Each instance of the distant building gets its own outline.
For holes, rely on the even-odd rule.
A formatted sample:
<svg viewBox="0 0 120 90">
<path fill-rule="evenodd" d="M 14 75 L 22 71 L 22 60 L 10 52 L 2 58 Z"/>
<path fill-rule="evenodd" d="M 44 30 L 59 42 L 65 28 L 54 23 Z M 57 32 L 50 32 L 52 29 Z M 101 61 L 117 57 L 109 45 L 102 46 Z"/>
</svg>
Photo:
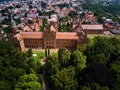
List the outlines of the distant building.
<svg viewBox="0 0 120 90">
<path fill-rule="evenodd" d="M 103 34 L 104 32 L 104 28 L 102 24 L 98 24 L 100 25 L 82 25 L 83 30 L 86 31 L 87 34 Z"/>
<path fill-rule="evenodd" d="M 75 17 L 72 22 L 72 27 L 71 25 L 72 28 L 75 32 L 78 31 L 82 30 L 88 34 L 103 34 L 104 33 L 104 29 L 103 24 L 83 24 L 81 23 L 82 19 L 81 21 L 78 17 Z"/>
</svg>

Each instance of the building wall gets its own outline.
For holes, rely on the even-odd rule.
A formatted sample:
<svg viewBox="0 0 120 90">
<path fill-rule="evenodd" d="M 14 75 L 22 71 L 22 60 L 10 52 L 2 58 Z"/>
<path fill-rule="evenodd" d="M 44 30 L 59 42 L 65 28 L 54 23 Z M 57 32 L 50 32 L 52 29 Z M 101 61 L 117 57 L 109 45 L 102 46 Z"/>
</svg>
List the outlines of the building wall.
<svg viewBox="0 0 120 90">
<path fill-rule="evenodd" d="M 51 48 L 49 49 L 63 48 L 64 47 L 70 49 L 76 49 L 77 47 L 77 40 L 73 40 L 63 39 L 58 39 L 55 41 L 45 41 L 42 39 L 24 39 L 24 43 L 26 48 L 33 48 L 37 49 L 42 48 Z M 44 43 L 45 43 L 45 44 L 44 45 Z"/>
<path fill-rule="evenodd" d="M 69 49 L 73 49 L 77 48 L 77 40 L 73 40 L 63 39 L 57 39 L 56 42 L 57 40 L 56 44 L 57 42 L 57 48 L 61 48 L 64 47 Z"/>
<path fill-rule="evenodd" d="M 24 39 L 24 43 L 26 48 L 34 48 L 38 49 L 39 48 L 43 48 L 43 39 Z"/>
<path fill-rule="evenodd" d="M 83 30 L 86 31 L 87 34 L 103 34 L 104 32 L 104 30 Z"/>
</svg>

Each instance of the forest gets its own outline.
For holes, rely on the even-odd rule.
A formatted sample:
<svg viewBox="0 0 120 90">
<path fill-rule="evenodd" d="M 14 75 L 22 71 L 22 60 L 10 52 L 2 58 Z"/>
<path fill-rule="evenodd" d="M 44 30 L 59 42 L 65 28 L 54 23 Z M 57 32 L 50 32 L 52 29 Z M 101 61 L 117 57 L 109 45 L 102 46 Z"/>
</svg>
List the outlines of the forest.
<svg viewBox="0 0 120 90">
<path fill-rule="evenodd" d="M 105 5 L 102 3 L 93 3 L 93 1 L 91 0 L 86 0 L 83 4 L 82 2 L 82 6 L 84 10 L 86 10 L 94 12 L 95 16 L 97 16 L 99 22 L 102 23 L 103 23 L 102 17 L 110 18 L 114 21 L 116 21 L 120 22 L 120 19 L 118 17 L 120 14 L 120 5 L 118 4 L 113 3 L 109 3 Z"/>
<path fill-rule="evenodd" d="M 35 60 L 33 56 L 32 57 L 32 53 L 33 55 L 32 48 L 25 52 L 22 52 L 16 49 L 11 43 L 4 41 L 0 41 L 0 90 L 119 90 L 120 86 L 120 39 L 115 37 L 102 37 L 98 36 L 93 39 L 89 40 L 89 42 L 80 46 L 75 50 L 71 51 L 65 48 L 59 48 L 58 53 L 52 54 L 45 54 L 46 58 L 46 62 L 43 66 L 40 62 L 40 60 Z"/>
</svg>

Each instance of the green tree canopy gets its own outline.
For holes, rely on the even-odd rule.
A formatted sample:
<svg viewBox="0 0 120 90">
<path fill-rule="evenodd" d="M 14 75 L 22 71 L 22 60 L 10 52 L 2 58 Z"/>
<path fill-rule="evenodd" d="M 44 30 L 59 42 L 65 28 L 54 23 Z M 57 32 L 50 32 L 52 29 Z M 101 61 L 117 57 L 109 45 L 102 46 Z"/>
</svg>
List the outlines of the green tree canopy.
<svg viewBox="0 0 120 90">
<path fill-rule="evenodd" d="M 42 86 L 38 81 L 38 79 L 36 75 L 34 74 L 27 74 L 29 75 L 24 75 L 20 77 L 17 83 L 16 85 L 15 83 L 15 90 L 42 90 Z"/>
<path fill-rule="evenodd" d="M 71 55 L 71 65 L 75 65 L 74 66 L 79 68 L 79 70 L 81 70 L 85 68 L 86 66 L 86 56 L 83 55 L 79 50 L 75 50 Z"/>
<path fill-rule="evenodd" d="M 81 76 L 80 78 L 78 74 L 78 76 L 79 80 L 78 78 L 80 84 L 82 82 L 83 83 L 84 81 L 85 84 L 90 83 L 95 83 L 93 82 L 100 84 L 98 85 L 107 86 L 111 88 L 114 84 L 114 80 L 112 75 L 110 71 L 109 70 L 109 69 L 106 65 L 102 64 L 94 64 L 96 65 L 91 65 L 83 70 L 82 72 L 82 76 L 81 74 L 82 78 L 82 79 L 81 81 Z"/>
<path fill-rule="evenodd" d="M 113 90 L 119 90 L 120 88 L 120 61 L 117 61 L 115 62 L 111 65 L 111 69 L 114 76 L 115 82 Z"/>
<path fill-rule="evenodd" d="M 60 48 L 58 51 L 58 58 L 61 65 L 62 66 L 68 66 L 70 62 L 70 58 L 71 52 L 65 48 Z"/>
<path fill-rule="evenodd" d="M 70 67 L 69 68 L 65 68 L 62 70 L 58 72 L 54 75 L 52 77 L 52 82 L 54 86 L 54 90 L 76 90 L 78 86 L 77 82 L 75 78 L 75 72 L 74 68 Z"/>
<path fill-rule="evenodd" d="M 110 59 L 111 52 L 113 48 L 109 38 L 105 37 L 103 37 L 97 36 L 99 37 L 95 37 L 93 40 L 93 44 L 89 47 L 86 49 L 85 53 L 87 57 L 88 63 L 101 63 L 106 64 Z"/>
</svg>

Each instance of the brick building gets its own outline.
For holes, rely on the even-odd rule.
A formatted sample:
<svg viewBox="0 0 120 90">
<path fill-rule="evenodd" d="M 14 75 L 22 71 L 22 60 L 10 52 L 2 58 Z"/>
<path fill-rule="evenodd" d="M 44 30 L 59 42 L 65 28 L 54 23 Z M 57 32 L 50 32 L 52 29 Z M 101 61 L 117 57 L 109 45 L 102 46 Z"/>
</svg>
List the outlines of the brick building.
<svg viewBox="0 0 120 90">
<path fill-rule="evenodd" d="M 68 49 L 75 49 L 80 45 L 87 42 L 88 40 L 86 32 L 82 30 L 80 30 L 77 32 L 58 32 L 56 26 L 52 24 L 48 25 L 47 26 L 43 32 L 25 32 L 23 31 L 15 35 L 14 34 L 14 39 L 12 39 L 12 41 L 14 45 L 17 44 L 16 47 L 20 48 L 21 50 L 25 50 L 25 48 L 41 49 L 41 48 L 45 49 L 44 48 L 56 49 L 64 47 Z"/>
</svg>

